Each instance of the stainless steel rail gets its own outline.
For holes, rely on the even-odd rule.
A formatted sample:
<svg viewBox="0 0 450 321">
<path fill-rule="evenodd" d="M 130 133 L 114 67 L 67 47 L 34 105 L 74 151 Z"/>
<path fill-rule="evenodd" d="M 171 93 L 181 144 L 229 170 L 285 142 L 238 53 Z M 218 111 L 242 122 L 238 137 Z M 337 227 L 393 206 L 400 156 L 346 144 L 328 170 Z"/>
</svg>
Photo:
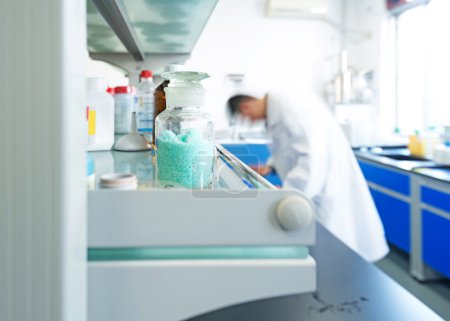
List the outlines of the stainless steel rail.
<svg viewBox="0 0 450 321">
<path fill-rule="evenodd" d="M 227 150 L 221 145 L 216 145 L 216 149 L 218 153 L 218 156 L 222 158 L 225 162 L 231 166 L 233 170 L 249 181 L 252 184 L 257 187 L 263 186 L 268 189 L 277 189 L 276 187 L 264 178 L 249 167 L 239 159 Z"/>
</svg>

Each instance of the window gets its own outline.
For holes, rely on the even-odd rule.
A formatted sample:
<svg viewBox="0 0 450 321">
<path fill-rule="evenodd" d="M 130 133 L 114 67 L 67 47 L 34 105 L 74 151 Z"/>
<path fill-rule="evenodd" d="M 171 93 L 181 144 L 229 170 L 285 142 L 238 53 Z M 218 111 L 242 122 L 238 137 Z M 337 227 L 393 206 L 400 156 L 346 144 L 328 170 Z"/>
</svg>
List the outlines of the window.
<svg viewBox="0 0 450 321">
<path fill-rule="evenodd" d="M 396 94 L 396 127 L 404 133 L 410 133 L 416 130 L 423 130 L 433 126 L 440 126 L 444 124 L 450 124 L 450 38 L 448 34 L 450 27 L 450 20 L 447 16 L 450 12 L 450 0 L 433 0 L 426 6 L 422 6 L 406 11 L 397 17 L 397 54 L 396 75 L 397 79 Z"/>
</svg>

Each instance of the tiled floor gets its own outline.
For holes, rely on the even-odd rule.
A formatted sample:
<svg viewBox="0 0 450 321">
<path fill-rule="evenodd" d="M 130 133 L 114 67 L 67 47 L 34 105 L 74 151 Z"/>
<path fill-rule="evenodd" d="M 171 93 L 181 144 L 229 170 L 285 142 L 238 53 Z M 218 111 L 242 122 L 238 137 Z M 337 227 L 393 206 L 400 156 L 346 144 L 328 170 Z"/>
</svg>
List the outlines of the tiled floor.
<svg viewBox="0 0 450 321">
<path fill-rule="evenodd" d="M 409 273 L 409 268 L 408 255 L 395 248 L 391 248 L 391 252 L 387 257 L 376 263 L 379 268 L 405 288 L 439 315 L 446 321 L 450 321 L 450 280 L 432 281 L 422 283 L 413 278 Z"/>
</svg>

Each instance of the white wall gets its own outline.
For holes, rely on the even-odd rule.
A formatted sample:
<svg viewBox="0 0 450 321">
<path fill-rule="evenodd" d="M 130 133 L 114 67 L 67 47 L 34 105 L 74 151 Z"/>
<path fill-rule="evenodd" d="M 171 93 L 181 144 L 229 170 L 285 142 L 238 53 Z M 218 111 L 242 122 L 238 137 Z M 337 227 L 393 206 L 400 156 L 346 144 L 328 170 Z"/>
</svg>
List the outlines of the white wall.
<svg viewBox="0 0 450 321">
<path fill-rule="evenodd" d="M 129 78 L 125 76 L 125 71 L 122 70 L 112 65 L 102 61 L 97 61 L 92 59 L 88 57 L 87 64 L 86 73 L 86 77 L 101 77 L 106 79 L 109 87 L 124 86 L 129 86 Z"/>
<path fill-rule="evenodd" d="M 381 131 L 386 132 L 393 128 L 394 118 L 393 92 L 392 63 L 388 49 L 392 44 L 392 32 L 389 20 L 389 16 L 386 9 L 385 1 L 377 0 L 345 0 L 344 5 L 346 8 L 344 15 L 344 38 L 343 45 L 348 52 L 349 64 L 357 70 L 369 69 L 374 71 L 374 99 L 373 103 L 378 109 L 380 128 Z"/>
<path fill-rule="evenodd" d="M 245 73 L 248 79 L 247 86 L 254 84 L 268 88 L 282 85 L 297 86 L 302 90 L 313 91 L 321 95 L 325 85 L 334 76 L 338 69 L 338 57 L 329 58 L 339 53 L 341 41 L 339 30 L 322 21 L 309 19 L 267 18 L 265 14 L 266 0 L 221 0 L 218 4 L 203 32 L 186 66 L 190 69 L 205 71 L 211 74 L 212 78 L 204 83 L 208 90 L 207 109 L 214 116 L 216 123 L 216 128 L 221 129 L 226 128 L 228 123 L 225 105 L 226 101 L 232 94 L 233 88 L 224 75 L 228 73 Z M 329 17 L 338 23 L 341 16 L 341 0 L 330 0 L 332 5 Z"/>
</svg>

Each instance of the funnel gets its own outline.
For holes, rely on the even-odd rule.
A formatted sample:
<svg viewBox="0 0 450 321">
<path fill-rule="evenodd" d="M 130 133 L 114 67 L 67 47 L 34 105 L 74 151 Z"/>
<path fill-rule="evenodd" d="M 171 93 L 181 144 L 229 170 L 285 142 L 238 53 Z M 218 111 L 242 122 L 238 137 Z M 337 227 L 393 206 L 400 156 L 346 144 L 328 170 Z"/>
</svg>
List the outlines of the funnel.
<svg viewBox="0 0 450 321">
<path fill-rule="evenodd" d="M 150 150 L 151 148 L 149 143 L 142 135 L 138 134 L 137 130 L 136 119 L 136 113 L 132 111 L 131 124 L 131 129 L 130 133 L 122 136 L 117 140 L 113 147 L 114 150 L 119 151 L 141 151 Z"/>
</svg>

